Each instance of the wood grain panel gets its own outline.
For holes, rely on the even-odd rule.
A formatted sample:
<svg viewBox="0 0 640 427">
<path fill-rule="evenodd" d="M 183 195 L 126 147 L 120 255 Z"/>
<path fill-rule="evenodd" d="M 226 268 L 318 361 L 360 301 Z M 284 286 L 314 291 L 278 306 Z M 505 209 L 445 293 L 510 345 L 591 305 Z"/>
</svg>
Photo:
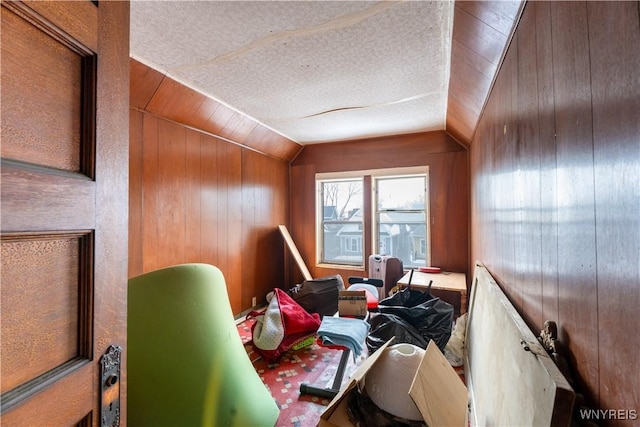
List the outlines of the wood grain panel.
<svg viewBox="0 0 640 427">
<path fill-rule="evenodd" d="M 162 80 L 145 109 L 150 112 L 177 122 L 190 124 L 192 118 L 200 108 L 206 97 L 202 94 L 191 89 L 170 78 L 166 77 Z"/>
<path fill-rule="evenodd" d="M 82 414 L 80 417 L 90 413 L 93 408 L 95 389 L 90 379 L 94 377 L 94 367 L 90 364 L 86 364 L 68 375 L 60 381 L 50 386 L 47 390 L 47 394 L 40 394 L 21 404 L 20 411 L 13 411 L 3 412 L 2 419 L 4 425 L 18 426 L 77 425 L 79 418 L 78 414 Z"/>
<path fill-rule="evenodd" d="M 2 335 L 2 394 L 61 365 L 79 355 L 79 310 L 79 269 L 80 245 L 77 237 L 56 237 L 9 238 L 3 236 L 1 250 L 3 283 L 14 284 L 1 287 L 3 310 Z"/>
<path fill-rule="evenodd" d="M 640 146 L 638 142 L 640 115 L 640 82 L 637 77 L 640 60 L 640 19 L 637 2 L 529 2 L 524 11 L 517 33 L 497 78 L 471 146 L 471 258 L 485 261 L 500 279 L 500 284 L 513 299 L 522 296 L 520 309 L 532 329 L 537 329 L 539 319 L 557 319 L 579 392 L 585 395 L 590 406 L 606 410 L 635 408 L 638 398 L 638 379 L 628 373 L 638 371 L 637 343 L 627 337 L 634 337 L 639 326 L 635 308 L 640 297 L 640 282 L 637 246 L 640 230 L 637 219 L 640 215 Z M 507 138 L 515 116 L 519 136 L 515 140 Z M 629 420 L 607 419 L 605 425 L 628 425 Z M 513 218 L 517 219 L 514 234 L 511 223 Z M 514 212 L 503 217 L 504 208 Z M 509 151 L 513 159 L 509 166 Z M 507 185 L 510 174 L 514 179 Z"/>
<path fill-rule="evenodd" d="M 638 248 L 640 240 L 640 142 L 640 82 L 638 74 L 640 67 L 640 26 L 639 3 L 619 2 L 611 3 L 587 2 L 589 28 L 593 125 L 593 134 L 597 270 L 599 353 L 599 405 L 604 408 L 637 408 L 640 397 L 638 378 L 625 373 L 640 372 L 640 360 L 637 355 L 638 342 L 627 337 L 636 336 L 640 326 L 637 309 L 640 305 L 640 266 Z M 618 420 L 621 425 L 629 424 L 629 420 Z"/>
<path fill-rule="evenodd" d="M 2 168 L 2 271 L 3 316 L 2 321 L 2 423 L 8 425 L 73 425 L 85 420 L 97 420 L 99 411 L 98 382 L 99 357 L 109 344 L 118 344 L 126 355 L 126 307 L 128 137 L 127 97 L 128 93 L 128 3 L 107 1 L 98 7 L 95 2 L 2 2 L 3 26 L 14 9 L 30 24 L 2 32 L 3 48 L 17 49 L 11 53 L 11 63 L 3 61 L 3 99 L 9 75 L 7 65 L 27 76 L 13 105 L 3 103 L 3 107 L 21 107 L 14 120 L 22 120 L 34 135 L 20 135 L 27 148 L 35 140 L 37 149 L 27 157 L 18 157 L 3 151 Z M 126 419 L 126 363 L 121 369 L 122 384 L 120 414 Z M 75 159 L 55 164 L 49 157 L 49 150 L 57 142 L 62 147 L 54 158 Z"/>
<path fill-rule="evenodd" d="M 284 263 L 284 246 L 282 237 L 277 227 L 271 227 L 272 223 L 285 224 L 287 220 L 287 211 L 288 201 L 287 192 L 277 192 L 273 189 L 286 187 L 288 183 L 288 165 L 244 149 L 242 156 L 242 180 L 243 184 L 242 205 L 243 242 L 245 249 L 243 260 L 242 283 L 246 284 L 242 292 L 242 306 L 251 306 L 251 298 L 255 296 L 259 302 L 263 302 L 265 294 L 277 287 L 283 287 Z"/>
<path fill-rule="evenodd" d="M 261 302 L 267 293 L 283 281 L 283 260 L 273 259 L 271 254 L 278 253 L 282 258 L 282 243 L 277 237 L 277 225 L 286 221 L 288 198 L 288 164 L 224 140 L 141 111 L 143 130 L 130 133 L 131 143 L 138 143 L 143 150 L 131 150 L 131 165 L 142 170 L 130 172 L 142 178 L 142 189 L 129 194 L 138 201 L 131 201 L 131 206 L 142 206 L 137 210 L 143 219 L 137 236 L 130 236 L 130 245 L 140 242 L 142 255 L 139 266 L 130 266 L 130 271 L 148 271 L 169 265 L 185 262 L 204 262 L 219 266 L 225 277 L 233 313 L 238 314 L 249 309 L 254 296 Z M 261 257 L 265 254 L 274 265 L 265 266 Z M 248 264 L 250 273 L 243 267 Z"/>
<path fill-rule="evenodd" d="M 93 216 L 95 212 L 95 198 L 96 184 L 83 175 L 60 173 L 51 173 L 48 169 L 35 167 L 25 164 L 6 161 L 2 161 L 1 177 L 2 181 L 1 194 L 3 211 L 16 210 L 21 215 L 2 215 L 2 228 L 5 232 L 25 230 L 35 231 L 40 230 L 67 229 L 71 223 L 78 229 L 91 229 L 95 227 L 95 222 Z M 55 211 L 55 215 L 50 214 Z"/>
<path fill-rule="evenodd" d="M 183 263 L 185 258 L 186 231 L 185 224 L 185 180 L 186 176 L 185 165 L 185 157 L 186 129 L 179 125 L 163 120 L 158 120 L 158 172 L 156 180 L 157 190 L 157 199 L 156 217 L 159 225 L 157 241 L 159 249 L 157 260 L 159 267 L 163 267 Z"/>
<path fill-rule="evenodd" d="M 143 114 L 137 111 L 130 110 L 129 119 L 130 142 L 129 149 L 129 244 L 128 269 L 129 278 L 142 274 L 143 256 L 143 246 L 142 233 L 144 221 L 143 214 L 143 142 L 142 144 Z"/>
<path fill-rule="evenodd" d="M 513 19 L 517 14 L 520 3 L 512 1 L 456 1 L 456 7 L 458 7 L 477 19 L 505 36 L 509 36 L 513 27 Z"/>
<path fill-rule="evenodd" d="M 558 213 L 559 300 L 560 322 L 563 328 L 560 339 L 570 343 L 576 358 L 576 369 L 581 378 L 590 384 L 598 384 L 598 349 L 593 344 L 594 337 L 598 336 L 597 315 L 584 307 L 597 307 L 596 265 L 593 150 L 591 103 L 590 71 L 586 3 L 558 3 L 551 4 L 553 40 L 554 98 L 555 107 L 557 179 L 559 208 Z M 598 389 L 594 387 L 592 391 L 594 400 L 598 400 Z"/>
<path fill-rule="evenodd" d="M 130 106 L 142 109 L 145 109 L 155 93 L 164 78 L 163 74 L 131 58 L 130 63 L 130 96 L 129 100 Z"/>
<path fill-rule="evenodd" d="M 201 133 L 188 129 L 186 130 L 185 151 L 185 262 L 199 262 L 201 259 L 201 242 L 202 234 L 200 229 L 201 215 L 200 187 L 201 179 Z"/>
<path fill-rule="evenodd" d="M 236 288 L 229 294 L 233 295 L 230 299 L 235 314 L 250 307 L 250 300 L 245 306 L 244 290 L 246 283 L 243 274 L 245 263 L 244 252 L 248 249 L 247 243 L 243 238 L 243 233 L 247 225 L 244 218 L 243 201 L 243 189 L 254 184 L 244 182 L 244 167 L 243 156 L 250 150 L 242 149 L 238 146 L 220 141 L 220 144 L 224 144 L 224 161 L 227 167 L 226 181 L 227 185 L 227 223 L 219 223 L 218 228 L 224 227 L 227 231 L 227 239 L 225 248 L 227 253 L 226 259 L 228 268 L 225 272 L 229 289 Z M 266 275 L 257 277 L 258 283 L 266 287 L 266 283 L 280 281 L 281 277 L 274 277 Z M 277 187 L 268 187 L 274 193 L 280 193 L 287 192 L 288 183 Z M 277 226 L 275 222 L 268 222 L 268 228 Z M 263 288 L 263 293 L 257 295 L 258 297 L 266 295 L 267 289 Z M 274 163 L 283 166 L 282 162 L 276 160 Z M 274 247 L 269 247 L 267 251 L 272 251 Z M 254 185 L 266 185 L 262 182 Z"/>
<path fill-rule="evenodd" d="M 337 270 L 317 267 L 315 249 L 315 173 L 416 166 L 430 166 L 430 210 L 433 221 L 431 225 L 432 240 L 431 259 L 441 262 L 440 266 L 445 270 L 467 272 L 468 264 L 468 171 L 467 154 L 464 148 L 443 132 L 429 133 L 338 143 L 307 145 L 291 165 L 291 189 L 292 199 L 290 232 L 311 274 L 316 277 L 339 273 L 345 277 L 349 275 L 363 276 L 363 271 L 356 269 Z M 292 264 L 289 274 L 294 280 L 297 276 L 296 267 Z"/>
<path fill-rule="evenodd" d="M 147 272 L 160 268 L 158 261 L 158 255 L 159 247 L 158 242 L 161 229 L 161 225 L 158 220 L 158 213 L 159 205 L 158 194 L 159 190 L 158 177 L 159 171 L 158 167 L 159 157 L 158 151 L 159 147 L 158 124 L 159 119 L 154 116 L 147 114 L 143 114 L 142 151 L 142 167 L 143 185 L 141 197 L 142 197 L 142 204 L 143 226 L 141 239 L 143 244 L 142 251 L 143 258 L 142 271 Z M 129 173 L 136 173 L 134 170 Z"/>
<path fill-rule="evenodd" d="M 500 61 L 508 39 L 508 35 L 503 34 L 471 14 L 456 2 L 454 17 L 454 23 L 455 39 L 492 64 L 497 65 Z M 476 11 L 480 10 L 485 5 L 478 5 Z"/>
<path fill-rule="evenodd" d="M 553 69 L 551 30 L 551 15 L 550 2 L 535 2 L 528 13 L 535 13 L 536 27 L 536 67 L 538 86 L 538 117 L 540 141 L 540 198 L 541 244 L 542 315 L 544 319 L 559 319 L 558 296 L 558 207 L 556 197 L 557 192 L 556 171 L 555 114 L 553 80 L 553 73 L 547 71 Z"/>
<path fill-rule="evenodd" d="M 518 19 L 521 12 L 522 1 L 457 1 L 454 10 L 450 74 L 446 126 L 447 132 L 453 136 L 466 146 L 470 144 L 496 73 L 498 69 L 510 38 L 514 24 Z"/>
<path fill-rule="evenodd" d="M 538 113 L 538 90 L 536 56 L 530 54 L 537 51 L 536 38 L 536 13 L 527 13 L 522 16 L 515 41 L 517 48 L 517 71 L 518 91 L 516 113 L 518 120 L 518 140 L 516 156 L 517 161 L 516 192 L 515 202 L 518 213 L 515 238 L 517 259 L 516 280 L 520 283 L 521 291 L 522 312 L 526 313 L 524 317 L 528 324 L 543 325 L 545 320 L 542 315 L 542 293 L 541 266 L 542 250 L 540 210 L 541 193 L 540 188 L 540 151 Z"/>
<path fill-rule="evenodd" d="M 219 183 L 216 169 L 218 157 L 219 140 L 207 135 L 202 135 L 201 140 L 200 151 L 201 155 L 200 172 L 200 195 L 201 217 L 200 221 L 201 243 L 201 255 L 203 260 L 210 260 L 216 267 L 219 263 L 218 231 L 217 212 L 219 207 L 218 196 Z M 226 285 L 229 286 L 229 280 Z"/>
<path fill-rule="evenodd" d="M 76 172 L 81 170 L 80 148 L 82 141 L 82 92 L 83 58 L 67 46 L 6 9 L 2 9 L 2 157 Z"/>
<path fill-rule="evenodd" d="M 32 1 L 17 7 L 32 9 L 31 10 L 41 17 L 46 17 L 46 21 L 55 23 L 56 29 L 54 30 L 61 37 L 67 37 L 66 34 L 72 34 L 75 41 L 81 44 L 89 50 L 94 52 L 98 51 L 98 35 L 95 30 L 98 24 L 98 9 L 90 2 L 78 2 L 58 1 Z"/>
</svg>

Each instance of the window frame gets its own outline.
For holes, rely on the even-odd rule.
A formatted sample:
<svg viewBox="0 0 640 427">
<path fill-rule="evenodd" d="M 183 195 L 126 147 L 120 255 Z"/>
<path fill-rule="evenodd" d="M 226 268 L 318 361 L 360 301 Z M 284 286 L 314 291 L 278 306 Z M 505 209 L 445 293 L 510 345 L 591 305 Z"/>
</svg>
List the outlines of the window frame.
<svg viewBox="0 0 640 427">
<path fill-rule="evenodd" d="M 377 237 L 379 226 L 377 222 L 377 201 L 375 179 L 423 175 L 425 179 L 425 230 L 426 248 L 425 261 L 426 265 L 430 265 L 431 255 L 431 233 L 430 228 L 431 218 L 430 185 L 429 166 L 424 166 L 411 167 L 390 168 L 324 173 L 316 173 L 315 177 L 316 185 L 316 219 L 315 223 L 316 235 L 316 266 L 323 268 L 344 269 L 365 271 L 367 267 L 367 261 L 370 255 L 377 253 L 379 243 Z M 323 260 L 323 243 L 324 236 L 322 227 L 324 218 L 322 192 L 322 183 L 330 181 L 343 181 L 361 178 L 362 186 L 362 235 L 362 259 L 357 263 L 335 263 Z"/>
<path fill-rule="evenodd" d="M 430 216 L 429 171 L 429 167 L 424 167 L 423 170 L 415 172 L 409 172 L 406 168 L 402 168 L 402 173 L 398 173 L 394 170 L 395 173 L 372 175 L 372 207 L 371 205 L 372 221 L 371 227 L 372 235 L 372 251 L 379 251 L 381 242 L 381 237 L 379 233 L 380 227 L 380 220 L 381 213 L 397 211 L 409 213 L 419 211 L 423 211 L 414 209 L 395 210 L 385 209 L 379 210 L 379 199 L 378 182 L 382 180 L 390 180 L 400 178 L 423 177 L 425 181 L 424 196 L 424 213 L 425 237 L 418 242 L 420 254 L 424 254 L 425 258 L 425 266 L 429 266 L 431 261 L 431 249 Z M 422 253 L 422 244 L 423 240 L 425 245 L 425 251 Z M 409 268 L 418 268 L 415 266 L 410 266 L 405 262 L 403 263 Z M 411 167 L 411 171 L 415 170 Z"/>
</svg>

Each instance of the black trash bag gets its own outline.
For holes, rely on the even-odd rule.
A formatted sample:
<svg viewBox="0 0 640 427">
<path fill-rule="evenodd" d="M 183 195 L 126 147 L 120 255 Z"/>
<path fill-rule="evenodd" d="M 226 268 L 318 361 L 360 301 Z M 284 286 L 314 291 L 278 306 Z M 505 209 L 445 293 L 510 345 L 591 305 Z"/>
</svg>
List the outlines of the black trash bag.
<svg viewBox="0 0 640 427">
<path fill-rule="evenodd" d="M 428 341 L 422 336 L 421 332 L 406 321 L 396 315 L 392 314 L 377 313 L 370 318 L 370 331 L 366 338 L 366 345 L 371 355 L 387 342 L 391 337 L 395 337 L 394 344 L 401 343 L 407 343 L 415 345 L 421 348 L 426 348 Z"/>
<path fill-rule="evenodd" d="M 407 287 L 395 293 L 391 296 L 379 301 L 379 306 L 394 306 L 413 307 L 435 298 L 429 293 L 430 285 L 427 292 L 417 290 Z"/>
<path fill-rule="evenodd" d="M 414 344 L 426 349 L 429 340 L 433 340 L 442 352 L 451 336 L 454 310 L 452 305 L 432 296 L 429 291 L 425 292 L 414 290 L 408 287 L 379 302 L 378 308 L 380 313 L 396 316 L 416 329 L 425 341 L 424 345 Z M 375 338 L 386 341 L 394 335 L 385 335 L 382 329 Z M 401 335 L 406 339 L 414 333 L 410 330 Z M 408 342 L 402 340 L 401 336 L 396 335 L 395 343 Z M 397 328 L 406 328 L 405 324 L 399 324 Z M 386 331 L 389 332 L 391 328 L 387 327 Z"/>
<path fill-rule="evenodd" d="M 361 393 L 358 388 L 354 388 L 348 393 L 347 400 L 347 412 L 349 419 L 354 426 L 396 427 L 427 427 L 425 421 L 414 421 L 395 416 L 379 408 L 365 393 Z M 406 399 L 412 399 L 407 393 Z"/>
</svg>

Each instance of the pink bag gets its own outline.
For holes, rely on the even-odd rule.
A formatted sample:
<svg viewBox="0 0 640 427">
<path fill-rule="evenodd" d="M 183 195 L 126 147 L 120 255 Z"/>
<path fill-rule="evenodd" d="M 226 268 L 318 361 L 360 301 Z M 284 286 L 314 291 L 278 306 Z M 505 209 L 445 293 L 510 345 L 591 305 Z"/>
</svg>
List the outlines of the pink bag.
<svg viewBox="0 0 640 427">
<path fill-rule="evenodd" d="M 258 311 L 252 311 L 247 315 L 247 319 L 255 318 L 256 320 L 252 328 L 253 345 L 256 351 L 267 361 L 273 361 L 297 343 L 316 333 L 320 325 L 320 316 L 316 313 L 309 313 L 296 302 L 285 292 L 280 289 L 276 288 L 273 296 L 268 306 L 264 312 Z"/>
</svg>

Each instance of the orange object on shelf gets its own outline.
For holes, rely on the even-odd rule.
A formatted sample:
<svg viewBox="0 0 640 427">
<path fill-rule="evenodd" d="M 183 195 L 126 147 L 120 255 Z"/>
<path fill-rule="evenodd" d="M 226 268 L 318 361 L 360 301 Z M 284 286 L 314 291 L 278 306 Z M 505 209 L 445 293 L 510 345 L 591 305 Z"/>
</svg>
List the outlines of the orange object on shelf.
<svg viewBox="0 0 640 427">
<path fill-rule="evenodd" d="M 439 267 L 419 267 L 418 270 L 419 272 L 428 273 L 441 273 L 441 268 Z"/>
</svg>

